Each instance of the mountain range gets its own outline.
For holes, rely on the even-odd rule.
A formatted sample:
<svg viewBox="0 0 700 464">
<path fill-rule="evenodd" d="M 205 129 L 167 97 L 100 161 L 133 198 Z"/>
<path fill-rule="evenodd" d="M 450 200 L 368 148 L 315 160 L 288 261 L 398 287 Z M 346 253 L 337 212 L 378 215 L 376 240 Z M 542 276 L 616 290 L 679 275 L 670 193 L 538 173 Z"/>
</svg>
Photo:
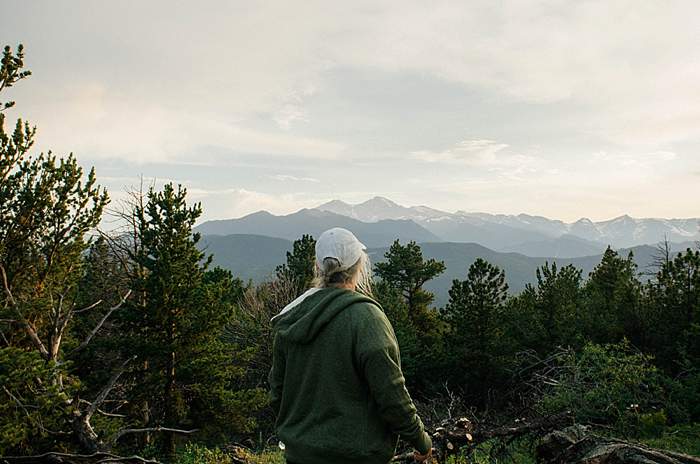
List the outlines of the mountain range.
<svg viewBox="0 0 700 464">
<path fill-rule="evenodd" d="M 383 197 L 375 197 L 362 203 L 350 204 L 336 199 L 312 209 L 303 209 L 292 214 L 277 216 L 263 210 L 240 218 L 204 222 L 196 228 L 201 233 L 207 235 L 221 235 L 238 234 L 259 235 L 294 240 L 305 234 L 317 236 L 324 230 L 336 226 L 344 227 L 354 232 L 365 245 L 373 248 L 387 246 L 397 238 L 403 242 L 411 240 L 421 243 L 453 242 L 462 243 L 476 243 L 495 251 L 520 253 L 526 256 L 537 257 L 573 258 L 598 255 L 609 245 L 616 249 L 656 244 L 666 239 L 678 248 L 683 248 L 700 239 L 700 218 L 677 219 L 633 218 L 627 215 L 604 221 L 595 222 L 585 218 L 569 223 L 559 220 L 525 214 L 511 215 L 458 211 L 452 213 L 425 206 L 405 207 Z"/>
<path fill-rule="evenodd" d="M 383 197 L 375 197 L 362 203 L 350 204 L 337 200 L 320 205 L 317 209 L 336 213 L 367 222 L 374 222 L 384 219 L 397 219 L 412 220 L 446 241 L 465 242 L 475 242 L 494 249 L 506 251 L 525 251 L 542 253 L 544 243 L 553 243 L 555 250 L 565 251 L 578 248 L 577 255 L 582 256 L 591 251 L 604 249 L 608 244 L 615 248 L 630 247 L 646 244 L 655 244 L 666 239 L 672 242 L 686 242 L 700 239 L 700 218 L 674 219 L 646 218 L 634 218 L 626 214 L 609 220 L 595 222 L 585 217 L 571 223 L 544 217 L 524 214 L 510 215 L 460 211 L 451 213 L 424 206 L 405 207 Z M 542 256 L 552 256 L 551 252 L 547 252 Z"/>
</svg>

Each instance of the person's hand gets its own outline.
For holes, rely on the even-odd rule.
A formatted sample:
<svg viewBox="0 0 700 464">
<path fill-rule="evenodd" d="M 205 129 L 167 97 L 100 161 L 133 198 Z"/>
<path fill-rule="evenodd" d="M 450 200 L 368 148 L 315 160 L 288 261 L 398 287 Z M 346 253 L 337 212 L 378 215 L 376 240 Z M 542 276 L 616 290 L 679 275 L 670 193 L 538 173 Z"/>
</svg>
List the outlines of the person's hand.
<svg viewBox="0 0 700 464">
<path fill-rule="evenodd" d="M 417 451 L 414 451 L 414 455 L 413 456 L 415 461 L 420 463 L 427 462 L 432 456 L 432 449 L 431 447 L 426 454 L 422 454 Z"/>
</svg>

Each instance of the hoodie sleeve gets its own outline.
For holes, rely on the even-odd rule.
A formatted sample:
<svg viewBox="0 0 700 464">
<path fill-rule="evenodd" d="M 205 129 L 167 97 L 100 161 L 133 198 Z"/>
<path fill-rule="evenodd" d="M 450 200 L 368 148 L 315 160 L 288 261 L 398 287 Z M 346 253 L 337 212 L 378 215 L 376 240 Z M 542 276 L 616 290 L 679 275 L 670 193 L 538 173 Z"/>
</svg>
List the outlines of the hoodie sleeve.
<svg viewBox="0 0 700 464">
<path fill-rule="evenodd" d="M 270 404 L 274 411 L 275 415 L 279 414 L 280 405 L 282 394 L 282 389 L 285 372 L 285 359 L 281 350 L 279 338 L 276 335 L 273 340 L 273 347 L 272 366 L 268 376 L 268 380 L 270 387 Z"/>
<path fill-rule="evenodd" d="M 432 447 L 431 439 L 424 429 L 423 423 L 417 414 L 416 408 L 405 386 L 405 381 L 400 365 L 399 347 L 390 323 L 381 309 L 373 304 L 365 304 L 367 310 L 357 312 L 360 316 L 356 335 L 355 352 L 356 360 L 366 379 L 372 396 L 377 404 L 382 417 L 392 430 L 412 445 L 415 449 L 424 454 Z"/>
</svg>

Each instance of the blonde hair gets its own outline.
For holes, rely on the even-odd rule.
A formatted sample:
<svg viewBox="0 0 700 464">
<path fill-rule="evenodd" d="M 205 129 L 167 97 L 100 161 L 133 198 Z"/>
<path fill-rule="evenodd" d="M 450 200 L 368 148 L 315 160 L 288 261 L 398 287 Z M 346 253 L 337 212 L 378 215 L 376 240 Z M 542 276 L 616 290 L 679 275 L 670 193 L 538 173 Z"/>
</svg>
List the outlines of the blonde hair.
<svg viewBox="0 0 700 464">
<path fill-rule="evenodd" d="M 367 254 L 363 250 L 358 261 L 349 268 L 345 270 L 339 270 L 340 264 L 338 260 L 334 258 L 325 258 L 322 263 L 315 266 L 315 274 L 313 282 L 313 286 L 319 288 L 335 287 L 352 282 L 354 282 L 357 291 L 368 296 L 372 296 L 372 271 L 370 259 Z"/>
</svg>

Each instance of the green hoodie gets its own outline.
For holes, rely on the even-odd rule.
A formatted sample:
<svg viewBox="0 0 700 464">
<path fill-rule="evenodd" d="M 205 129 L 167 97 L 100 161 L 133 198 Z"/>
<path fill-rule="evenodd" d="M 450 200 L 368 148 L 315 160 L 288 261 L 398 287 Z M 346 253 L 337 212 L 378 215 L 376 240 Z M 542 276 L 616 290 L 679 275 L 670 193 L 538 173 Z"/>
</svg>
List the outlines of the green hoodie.
<svg viewBox="0 0 700 464">
<path fill-rule="evenodd" d="M 422 453 L 426 453 L 432 445 L 407 391 L 400 365 L 399 348 L 391 325 L 377 302 L 356 292 L 344 289 L 328 288 L 313 293 L 291 310 L 273 319 L 274 338 L 273 363 L 269 378 L 271 389 L 271 403 L 277 414 L 276 428 L 279 438 L 285 445 L 286 459 L 301 464 L 387 464 L 393 456 L 399 435 Z"/>
</svg>

